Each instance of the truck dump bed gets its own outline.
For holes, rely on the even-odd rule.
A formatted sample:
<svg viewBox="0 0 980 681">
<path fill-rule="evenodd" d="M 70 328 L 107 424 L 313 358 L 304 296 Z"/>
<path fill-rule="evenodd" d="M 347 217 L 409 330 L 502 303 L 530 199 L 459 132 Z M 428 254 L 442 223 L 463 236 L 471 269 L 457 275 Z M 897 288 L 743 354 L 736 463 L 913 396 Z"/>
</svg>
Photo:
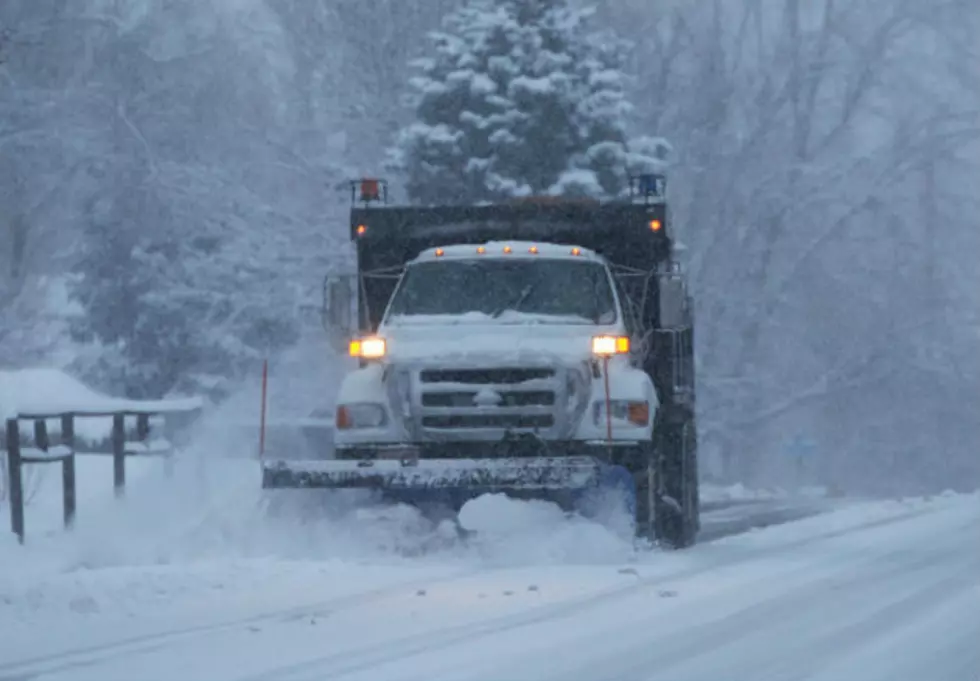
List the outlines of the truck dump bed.
<svg viewBox="0 0 980 681">
<path fill-rule="evenodd" d="M 575 245 L 595 251 L 617 266 L 649 271 L 670 258 L 671 248 L 665 203 L 593 202 L 546 202 L 527 201 L 501 205 L 469 206 L 355 208 L 351 214 L 351 237 L 357 244 L 358 271 L 364 275 L 361 316 L 363 332 L 371 332 L 377 329 L 381 316 L 397 282 L 395 278 L 370 275 L 400 267 L 426 249 L 453 244 L 516 240 Z"/>
</svg>

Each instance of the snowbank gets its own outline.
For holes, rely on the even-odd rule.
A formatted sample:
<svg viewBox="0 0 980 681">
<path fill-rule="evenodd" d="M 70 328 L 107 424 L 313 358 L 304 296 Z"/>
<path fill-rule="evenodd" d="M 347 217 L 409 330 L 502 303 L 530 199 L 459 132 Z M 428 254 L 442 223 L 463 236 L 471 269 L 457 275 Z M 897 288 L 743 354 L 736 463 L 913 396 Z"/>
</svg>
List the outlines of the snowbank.
<svg viewBox="0 0 980 681">
<path fill-rule="evenodd" d="M 12 380 L 6 380 L 6 372 L 0 372 L 0 418 L 5 420 L 16 416 L 18 412 L 17 404 L 15 400 L 16 394 Z"/>
<path fill-rule="evenodd" d="M 743 502 L 782 500 L 793 498 L 808 498 L 815 499 L 826 498 L 829 494 L 827 489 L 820 487 L 806 487 L 791 491 L 777 488 L 749 488 L 740 483 L 724 486 L 702 482 L 700 489 L 700 496 L 702 503 Z"/>
<path fill-rule="evenodd" d="M 71 376 L 59 370 L 46 368 L 0 372 L 0 395 L 5 395 L 6 409 L 14 409 L 22 414 L 75 412 L 81 414 L 94 414 L 123 411 L 144 412 L 168 412 L 187 411 L 203 408 L 203 401 L 199 398 L 187 398 L 167 400 L 139 401 L 109 397 L 96 392 Z"/>
<path fill-rule="evenodd" d="M 138 401 L 109 397 L 96 392 L 68 374 L 56 369 L 46 368 L 34 368 L 14 371 L 0 371 L 0 416 L 6 419 L 17 415 L 36 414 L 56 414 L 71 412 L 81 415 L 114 413 L 121 411 L 162 413 L 192 411 L 204 407 L 201 398 L 192 398 L 152 401 Z M 76 435 L 83 440 L 98 441 L 109 437 L 111 430 L 111 418 L 80 419 L 76 425 Z"/>
</svg>

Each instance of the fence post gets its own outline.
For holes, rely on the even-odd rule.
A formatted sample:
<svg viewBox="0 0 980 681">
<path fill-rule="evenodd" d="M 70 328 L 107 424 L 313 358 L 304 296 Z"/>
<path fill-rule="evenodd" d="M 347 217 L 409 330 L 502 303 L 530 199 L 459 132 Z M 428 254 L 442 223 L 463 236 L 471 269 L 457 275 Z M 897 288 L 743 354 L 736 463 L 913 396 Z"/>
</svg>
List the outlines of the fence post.
<svg viewBox="0 0 980 681">
<path fill-rule="evenodd" d="M 47 453 L 50 447 L 50 443 L 48 435 L 46 419 L 34 419 L 33 424 L 35 446 L 43 452 Z"/>
<path fill-rule="evenodd" d="M 147 413 L 141 413 L 137 415 L 137 440 L 144 443 L 148 440 L 150 429 L 149 421 L 150 415 Z"/>
<path fill-rule="evenodd" d="M 113 456 L 114 484 L 114 489 L 116 497 L 123 497 L 125 488 L 125 446 L 126 442 L 125 423 L 125 413 L 115 413 L 113 417 L 112 446 Z"/>
<path fill-rule="evenodd" d="M 13 418 L 6 421 L 6 443 L 8 455 L 8 475 L 11 515 L 11 530 L 17 535 L 19 543 L 23 544 L 25 532 L 24 521 L 24 506 L 19 424 L 17 418 Z"/>
<path fill-rule="evenodd" d="M 61 415 L 61 434 L 62 444 L 71 451 L 62 461 L 63 501 L 63 516 L 65 528 L 72 528 L 76 512 L 76 491 L 75 458 L 74 415 L 69 413 Z"/>
</svg>

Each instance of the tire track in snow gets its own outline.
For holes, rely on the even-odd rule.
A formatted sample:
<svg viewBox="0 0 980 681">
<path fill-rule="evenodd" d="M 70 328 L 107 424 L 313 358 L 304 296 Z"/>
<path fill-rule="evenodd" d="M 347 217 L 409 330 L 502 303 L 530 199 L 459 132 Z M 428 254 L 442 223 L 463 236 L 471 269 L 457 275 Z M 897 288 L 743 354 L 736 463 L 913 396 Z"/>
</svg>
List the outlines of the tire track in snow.
<svg viewBox="0 0 980 681">
<path fill-rule="evenodd" d="M 569 681 L 573 679 L 613 681 L 651 681 L 663 678 L 672 681 L 700 681 L 718 676 L 718 669 L 678 675 L 675 670 L 685 671 L 684 664 L 719 650 L 734 649 L 745 642 L 743 637 L 763 639 L 753 659 L 764 661 L 772 650 L 772 636 L 786 636 L 786 626 L 798 623 L 786 619 L 786 613 L 800 613 L 827 605 L 826 594 L 814 591 L 829 582 L 834 603 L 846 602 L 849 595 L 860 597 L 872 592 L 888 593 L 880 582 L 887 579 L 889 588 L 913 574 L 934 569 L 938 561 L 934 555 L 899 564 L 891 559 L 901 560 L 908 553 L 907 549 L 897 549 L 889 554 L 860 557 L 842 564 L 819 567 L 807 564 L 772 575 L 750 577 L 728 588 L 737 594 L 756 593 L 758 584 L 764 587 L 774 579 L 790 586 L 762 602 L 754 601 L 721 609 L 729 614 L 699 622 L 683 623 L 703 603 L 712 604 L 717 594 L 709 594 L 706 601 L 677 599 L 649 614 L 639 609 L 626 625 L 604 631 L 585 625 L 585 630 L 551 644 L 547 649 L 519 651 L 515 662 L 494 668 L 499 678 L 515 678 L 530 668 L 529 664 L 543 658 L 560 660 L 559 669 L 535 670 L 533 676 L 544 681 Z M 401 681 L 429 681 L 433 678 L 449 678 L 461 681 L 482 681 L 487 677 L 483 668 L 473 673 L 481 658 L 474 656 L 465 661 L 410 677 L 396 676 Z M 784 668 L 771 676 L 759 675 L 764 662 L 759 662 L 748 671 L 734 677 L 765 681 L 798 681 Z M 583 661 L 574 659 L 574 651 L 601 650 L 610 641 L 613 647 Z M 662 631 L 665 621 L 683 627 L 682 631 Z M 670 584 L 672 590 L 683 592 L 685 579 Z M 871 575 L 860 569 L 857 578 L 850 579 L 850 572 L 866 566 L 871 568 Z M 535 639 L 549 639 L 547 632 L 540 631 Z M 635 631 L 645 632 L 642 643 L 637 641 Z M 737 561 L 719 567 L 726 569 L 747 561 Z M 573 659 L 563 659 L 561 654 L 570 651 Z M 884 562 L 886 569 L 874 571 L 875 567 Z M 799 671 L 798 656 L 796 666 L 787 668 Z M 730 665 L 720 668 L 734 672 Z M 500 647 L 508 649 L 503 640 Z"/>
<path fill-rule="evenodd" d="M 73 649 L 53 654 L 0 663 L 0 681 L 27 681 L 38 676 L 65 671 L 77 667 L 92 666 L 103 660 L 123 655 L 133 655 L 161 649 L 180 641 L 296 617 L 302 617 L 316 610 L 342 611 L 368 605 L 398 594 L 424 587 L 432 588 L 433 584 L 442 585 L 464 580 L 482 572 L 482 568 L 467 568 L 449 576 L 408 580 L 366 591 L 313 602 L 299 606 L 273 610 L 245 617 L 231 619 L 220 622 L 135 636 L 118 641 Z"/>
<path fill-rule="evenodd" d="M 269 611 L 256 615 L 231 619 L 221 622 L 130 637 L 122 640 L 64 651 L 0 664 L 0 681 L 28 681 L 41 675 L 57 673 L 85 667 L 96 667 L 99 663 L 161 650 L 184 641 L 200 639 L 251 626 L 304 616 L 315 610 L 348 610 L 382 601 L 405 591 L 454 583 L 488 571 L 484 568 L 467 568 L 454 575 L 406 581 L 361 593 L 338 597 L 299 606 Z M 754 559 L 767 553 L 897 523 L 934 512 L 935 508 L 926 507 L 903 512 L 899 514 L 814 535 L 801 540 L 785 542 L 777 546 L 751 550 L 735 561 L 716 563 L 690 571 L 655 575 L 628 585 L 615 587 L 572 601 L 568 601 L 521 615 L 504 616 L 501 620 L 488 620 L 455 630 L 460 632 L 441 646 L 453 645 L 458 638 L 469 638 L 512 626 L 519 626 L 587 608 L 595 603 L 627 596 L 658 582 L 706 572 L 722 565 L 730 565 Z M 289 665 L 277 671 L 294 673 L 313 665 L 327 664 L 336 658 L 346 659 L 389 648 L 389 643 L 348 653 L 328 656 L 301 665 Z M 410 648 L 428 648 L 442 634 L 449 633 L 448 629 L 394 641 L 402 645 L 416 641 L 422 642 Z M 278 679 L 282 677 L 274 671 L 257 675 L 254 679 Z M 314 678 L 322 678 L 321 674 L 314 674 Z M 535 615 L 530 621 L 527 615 Z"/>
<path fill-rule="evenodd" d="M 812 658 L 819 661 L 802 670 L 800 664 L 784 656 L 782 663 L 767 667 L 759 677 L 759 681 L 803 681 L 820 676 L 820 672 L 831 664 L 832 659 L 838 659 L 858 650 L 872 638 L 876 640 L 890 632 L 908 623 L 911 619 L 944 607 L 949 601 L 963 597 L 980 579 L 980 560 L 973 560 L 949 570 L 934 571 L 928 580 L 917 583 L 912 591 L 900 599 L 892 601 L 880 607 L 872 608 L 858 620 L 815 637 L 805 650 Z M 937 567 L 937 557 L 933 557 L 932 569 Z M 930 675 L 924 671 L 920 678 L 926 678 Z M 980 666 L 973 670 L 980 675 Z M 975 656 L 976 647 L 974 642 L 972 649 Z"/>
<path fill-rule="evenodd" d="M 318 610 L 342 610 L 365 606 L 406 591 L 454 583 L 484 572 L 486 568 L 470 568 L 448 577 L 422 579 L 399 583 L 362 593 L 333 598 L 293 607 L 268 611 L 259 614 L 181 629 L 170 628 L 165 631 L 133 636 L 122 640 L 71 649 L 51 654 L 0 663 L 0 681 L 31 679 L 39 675 L 60 672 L 73 668 L 96 665 L 100 660 L 121 655 L 133 655 L 157 651 L 177 642 L 198 637 L 213 635 L 242 628 L 266 624 L 280 620 L 301 617 Z M 715 506 L 719 509 L 729 509 L 743 504 L 723 503 Z M 744 504 L 750 507 L 755 504 Z"/>
<path fill-rule="evenodd" d="M 935 508 L 919 508 L 895 515 L 761 548 L 750 549 L 734 560 L 720 561 L 716 559 L 696 568 L 652 575 L 621 586 L 612 587 L 584 596 L 520 613 L 501 616 L 465 625 L 454 625 L 388 640 L 355 649 L 330 654 L 241 677 L 237 681 L 319 681 L 367 670 L 411 656 L 440 650 L 505 631 L 530 626 L 553 619 L 568 617 L 602 604 L 630 597 L 658 584 L 702 575 L 719 568 L 746 564 L 768 555 L 781 553 L 787 550 L 904 522 L 936 512 Z"/>
<path fill-rule="evenodd" d="M 638 656 L 636 647 L 622 647 L 586 665 L 576 666 L 576 676 L 565 672 L 552 678 L 602 678 L 606 681 L 651 681 L 662 678 L 683 680 L 707 678 L 716 674 L 719 664 L 709 673 L 708 668 L 719 658 L 728 663 L 725 668 L 738 676 L 726 654 L 737 651 L 737 657 L 751 660 L 751 678 L 758 681 L 794 681 L 807 678 L 806 673 L 801 677 L 801 656 L 811 657 L 812 632 L 803 632 L 792 651 L 773 649 L 772 640 L 787 640 L 787 630 L 799 628 L 793 618 L 787 619 L 787 614 L 805 613 L 816 604 L 825 604 L 831 598 L 835 609 L 852 599 L 893 593 L 896 585 L 906 582 L 912 576 L 935 570 L 937 563 L 936 555 L 921 556 L 913 560 L 902 560 L 907 551 L 898 550 L 888 554 L 869 556 L 826 570 L 821 570 L 777 596 L 743 606 L 710 621 L 683 627 L 680 631 L 658 636 L 652 631 L 649 643 Z M 858 622 L 823 634 L 829 652 L 857 643 L 853 637 L 863 623 Z M 884 622 L 898 610 L 887 607 L 881 611 L 872 609 L 865 622 Z M 925 590 L 925 598 L 935 597 L 937 584 L 930 580 L 930 587 Z M 949 572 L 943 571 L 938 586 L 943 588 Z M 630 629 L 642 627 L 642 621 L 630 623 Z M 923 596 L 912 596 L 909 601 L 921 603 Z M 688 674 L 686 668 L 693 660 L 694 665 Z M 800 571 L 804 573 L 815 569 L 811 566 Z"/>
</svg>

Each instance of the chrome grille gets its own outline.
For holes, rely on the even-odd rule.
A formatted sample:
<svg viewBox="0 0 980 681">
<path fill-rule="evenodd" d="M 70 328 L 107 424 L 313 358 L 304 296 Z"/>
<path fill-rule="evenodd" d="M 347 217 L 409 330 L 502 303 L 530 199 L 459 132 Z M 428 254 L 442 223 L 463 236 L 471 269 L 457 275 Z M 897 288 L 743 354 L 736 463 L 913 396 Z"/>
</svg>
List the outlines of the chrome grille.
<svg viewBox="0 0 980 681">
<path fill-rule="evenodd" d="M 443 415 L 424 416 L 422 420 L 423 427 L 437 429 L 463 429 L 467 428 L 478 429 L 542 429 L 551 428 L 554 424 L 554 418 L 551 414 L 534 415 L 512 414 L 449 414 Z"/>
<path fill-rule="evenodd" d="M 557 370 L 548 366 L 539 368 L 469 368 L 447 369 L 425 369 L 420 372 L 420 382 L 425 383 L 456 383 L 482 385 L 497 384 L 517 384 L 539 379 L 546 379 L 554 377 Z"/>
<path fill-rule="evenodd" d="M 422 407 L 467 407 L 478 406 L 478 391 L 448 391 L 446 392 L 422 392 Z M 519 406 L 550 406 L 555 404 L 555 392 L 551 390 L 534 390 L 530 391 L 495 391 L 500 397 L 500 406 L 508 407 Z"/>
<path fill-rule="evenodd" d="M 568 431 L 570 397 L 577 403 L 580 396 L 569 386 L 576 383 L 570 379 L 580 372 L 560 366 L 502 367 L 428 367 L 415 367 L 412 371 L 411 409 L 414 431 L 424 440 L 499 440 L 509 432 L 533 432 L 546 439 L 558 439 Z"/>
</svg>

